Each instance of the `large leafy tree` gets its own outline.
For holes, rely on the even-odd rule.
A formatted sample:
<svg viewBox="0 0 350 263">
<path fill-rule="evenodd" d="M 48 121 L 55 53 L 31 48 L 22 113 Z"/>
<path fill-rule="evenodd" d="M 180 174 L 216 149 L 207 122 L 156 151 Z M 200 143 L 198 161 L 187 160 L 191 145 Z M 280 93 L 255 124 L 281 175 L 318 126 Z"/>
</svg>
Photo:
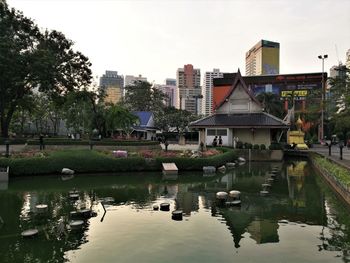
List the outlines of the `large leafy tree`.
<svg viewBox="0 0 350 263">
<path fill-rule="evenodd" d="M 125 87 L 126 93 L 124 100 L 124 104 L 125 104 L 127 108 L 133 111 L 152 111 L 156 115 L 162 112 L 164 108 L 164 103 L 167 97 L 163 92 L 157 89 L 153 88 L 149 82 L 142 81 L 138 81 L 133 84 Z"/>
<path fill-rule="evenodd" d="M 192 113 L 190 112 L 185 110 L 177 109 L 173 107 L 168 107 L 164 109 L 164 111 L 160 114 L 155 117 L 156 126 L 164 131 L 168 132 L 171 128 L 175 128 L 176 131 L 180 133 L 184 132 L 189 124 L 191 122 L 199 118 L 195 115 L 190 114 Z"/>
<path fill-rule="evenodd" d="M 138 123 L 139 121 L 138 117 L 133 114 L 128 110 L 125 108 L 119 105 L 115 104 L 111 104 L 106 106 L 106 123 L 107 129 L 111 134 L 112 138 L 115 130 L 119 129 L 124 131 L 129 135 L 131 131 L 132 126 Z"/>
<path fill-rule="evenodd" d="M 331 123 L 334 128 L 334 133 L 342 133 L 345 135 L 350 129 L 350 116 L 349 118 L 350 110 L 350 70 L 345 67 L 340 67 L 341 72 L 337 77 L 329 79 L 330 89 L 330 96 L 329 103 L 332 107 L 328 106 L 328 112 L 331 122 Z"/>
<path fill-rule="evenodd" d="M 9 128 L 12 118 L 17 109 L 24 103 L 25 99 L 36 91 L 46 94 L 50 99 L 63 102 L 65 97 L 69 92 L 87 87 L 91 82 L 91 72 L 90 68 L 91 64 L 86 56 L 73 50 L 73 42 L 65 38 L 62 33 L 55 31 L 49 31 L 41 32 L 36 24 L 30 19 L 26 17 L 20 12 L 14 9 L 10 9 L 5 2 L 0 2 L 0 110 L 0 116 L 1 136 L 8 137 Z"/>
</svg>

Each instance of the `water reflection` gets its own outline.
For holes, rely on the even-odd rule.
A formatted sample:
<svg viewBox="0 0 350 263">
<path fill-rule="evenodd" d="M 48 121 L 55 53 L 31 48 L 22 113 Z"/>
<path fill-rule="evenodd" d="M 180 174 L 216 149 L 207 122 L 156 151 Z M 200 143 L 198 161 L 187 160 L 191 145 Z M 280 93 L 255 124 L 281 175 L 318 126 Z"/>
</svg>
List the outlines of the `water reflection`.
<svg viewBox="0 0 350 263">
<path fill-rule="evenodd" d="M 170 219 L 172 210 L 182 210 L 186 219 L 171 227 L 181 228 L 181 224 L 185 224 L 186 220 L 194 220 L 198 213 L 209 224 L 208 218 L 213 218 L 220 224 L 226 224 L 236 249 L 242 249 L 243 239 L 249 239 L 258 244 L 277 244 L 281 239 L 279 231 L 282 226 L 288 224 L 304 224 L 308 226 L 323 226 L 319 239 L 319 243 L 315 245 L 315 251 L 342 251 L 341 259 L 345 262 L 349 262 L 350 234 L 349 230 L 350 218 L 340 203 L 313 173 L 308 163 L 303 161 L 276 164 L 262 163 L 251 165 L 250 170 L 243 166 L 228 170 L 226 174 L 207 177 L 200 174 L 187 174 L 179 176 L 143 175 L 95 176 L 78 176 L 64 182 L 54 177 L 50 178 L 19 179 L 11 183 L 8 190 L 0 191 L 0 216 L 6 224 L 0 224 L 0 253 L 6 262 L 31 262 L 37 260 L 47 262 L 61 262 L 67 259 L 66 251 L 74 251 L 91 241 L 89 235 L 109 218 L 122 212 L 134 217 L 144 217 L 166 212 L 153 211 L 153 205 L 168 201 L 171 205 L 171 211 L 167 212 Z M 215 193 L 219 191 L 229 191 L 235 189 L 241 192 L 242 205 L 238 207 L 220 206 L 216 203 Z M 99 220 L 85 219 L 84 227 L 79 231 L 73 231 L 68 226 L 71 219 L 71 212 L 84 209 L 92 210 Z M 264 197 L 260 195 L 261 187 L 271 175 L 272 171 L 276 171 L 276 176 L 269 191 L 271 195 Z M 39 236 L 30 240 L 23 239 L 20 234 L 24 229 L 37 228 L 40 232 Z M 35 208 L 37 204 L 48 204 L 48 212 L 38 214 Z M 73 189 L 79 190 L 79 200 L 71 200 L 68 193 Z M 192 237 L 194 241 L 199 232 L 194 231 Z M 143 212 L 137 216 L 129 211 Z M 216 227 L 208 224 L 208 228 Z M 155 219 L 149 218 L 148 223 Z"/>
</svg>

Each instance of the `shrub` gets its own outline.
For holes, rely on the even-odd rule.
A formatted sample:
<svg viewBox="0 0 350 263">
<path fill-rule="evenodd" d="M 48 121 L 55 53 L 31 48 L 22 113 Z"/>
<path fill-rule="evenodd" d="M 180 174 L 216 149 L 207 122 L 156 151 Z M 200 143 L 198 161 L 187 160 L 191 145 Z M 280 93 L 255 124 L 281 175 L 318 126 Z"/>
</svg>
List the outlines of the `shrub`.
<svg viewBox="0 0 350 263">
<path fill-rule="evenodd" d="M 270 150 L 282 150 L 282 145 L 281 144 L 276 142 L 272 142 L 270 146 L 269 147 Z"/>
<path fill-rule="evenodd" d="M 254 144 L 253 149 L 258 150 L 260 149 L 260 146 L 258 144 Z"/>
<path fill-rule="evenodd" d="M 232 149 L 219 148 L 224 153 L 204 158 L 165 157 L 157 157 L 151 163 L 148 158 L 143 158 L 138 156 L 125 158 L 115 158 L 105 153 L 92 150 L 67 150 L 50 152 L 48 156 L 21 158 L 0 158 L 0 166 L 9 166 L 11 176 L 26 175 L 61 174 L 62 168 L 68 168 L 72 169 L 77 173 L 121 172 L 128 171 L 147 171 L 156 170 L 160 171 L 162 166 L 162 162 L 175 162 L 180 170 L 202 170 L 203 166 L 211 165 L 216 167 L 232 161 L 236 160 L 237 156 Z"/>
<path fill-rule="evenodd" d="M 236 148 L 241 149 L 243 149 L 243 143 L 240 141 L 239 140 L 236 144 Z"/>
<path fill-rule="evenodd" d="M 88 145 L 92 142 L 93 145 L 116 146 L 140 146 L 153 145 L 157 145 L 160 143 L 156 141 L 146 141 L 140 140 L 136 141 L 130 140 L 112 140 L 110 139 L 97 141 L 91 140 L 73 140 L 65 138 L 44 138 L 44 144 L 47 145 Z M 39 141 L 40 140 L 37 139 L 33 140 L 29 140 L 27 141 L 28 145 L 39 145 Z"/>
<path fill-rule="evenodd" d="M 78 173 L 105 172 L 134 171 L 148 170 L 151 168 L 146 163 L 144 158 L 139 157 L 119 158 L 115 158 L 96 151 L 86 150 L 66 150 L 64 151 L 59 151 L 51 153 L 48 157 L 14 158 L 0 158 L 0 166 L 9 166 L 11 175 L 28 175 L 51 174 L 60 174 L 63 167 L 72 169 Z"/>
<path fill-rule="evenodd" d="M 189 158 L 177 157 L 171 158 L 157 157 L 156 159 L 157 167 L 161 167 L 162 162 L 174 162 L 177 166 L 179 170 L 202 170 L 204 165 L 205 166 L 213 166 L 217 167 L 223 165 L 228 162 L 231 162 L 237 159 L 237 156 L 235 152 L 231 149 L 224 148 L 220 148 L 223 152 L 222 154 L 216 155 L 210 157 L 202 158 Z"/>
<path fill-rule="evenodd" d="M 260 147 L 261 150 L 266 150 L 266 145 L 265 144 L 261 144 Z"/>
<path fill-rule="evenodd" d="M 244 148 L 247 149 L 252 149 L 252 147 L 253 147 L 251 143 L 244 143 Z"/>
<path fill-rule="evenodd" d="M 23 138 L 0 138 L 0 144 L 5 144 L 6 141 L 9 141 L 9 144 L 12 145 L 21 144 L 25 144 L 27 141 L 27 139 Z"/>
</svg>

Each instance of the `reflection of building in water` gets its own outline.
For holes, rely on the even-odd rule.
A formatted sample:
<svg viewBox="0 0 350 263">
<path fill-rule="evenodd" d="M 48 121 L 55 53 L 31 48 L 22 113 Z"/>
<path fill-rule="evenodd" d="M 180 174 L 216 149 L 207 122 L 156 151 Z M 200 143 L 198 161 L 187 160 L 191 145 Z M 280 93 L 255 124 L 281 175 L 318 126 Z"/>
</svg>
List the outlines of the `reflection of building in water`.
<svg viewBox="0 0 350 263">
<path fill-rule="evenodd" d="M 199 203 L 198 199 L 199 197 L 199 193 L 195 192 L 188 191 L 188 187 L 191 185 L 180 184 L 178 190 L 177 196 L 175 202 L 176 200 L 176 209 L 181 209 L 186 215 L 190 215 L 192 211 L 198 211 L 199 207 Z"/>
<path fill-rule="evenodd" d="M 292 199 L 294 208 L 295 207 L 305 207 L 305 197 L 306 199 L 305 192 L 304 183 L 306 173 L 305 173 L 307 162 L 305 161 L 300 161 L 296 163 L 292 163 L 291 165 L 287 166 L 287 177 L 289 196 Z"/>
<path fill-rule="evenodd" d="M 247 230 L 251 235 L 250 237 L 255 240 L 258 244 L 279 242 L 279 238 L 277 230 L 278 230 L 278 224 L 276 221 L 272 221 L 267 219 L 261 219 L 255 218 L 247 228 Z"/>
</svg>

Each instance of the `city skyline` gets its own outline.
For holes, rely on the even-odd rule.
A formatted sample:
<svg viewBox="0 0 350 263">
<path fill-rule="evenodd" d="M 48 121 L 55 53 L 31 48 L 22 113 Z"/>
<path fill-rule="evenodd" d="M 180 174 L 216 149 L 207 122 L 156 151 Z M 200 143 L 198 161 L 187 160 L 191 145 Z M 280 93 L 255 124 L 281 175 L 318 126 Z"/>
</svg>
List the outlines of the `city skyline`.
<svg viewBox="0 0 350 263">
<path fill-rule="evenodd" d="M 87 1 L 75 0 L 71 1 L 7 0 L 9 6 L 23 11 L 24 15 L 31 18 L 43 29 L 57 29 L 75 42 L 75 48 L 90 58 L 94 76 L 100 77 L 107 70 L 115 70 L 124 75 L 143 75 L 151 82 L 164 83 L 165 78 L 175 78 L 177 68 L 190 63 L 203 72 L 218 68 L 223 72 L 235 72 L 238 68 L 245 73 L 245 54 L 254 44 L 262 39 L 280 42 L 280 74 L 288 74 L 306 72 L 320 72 L 322 68 L 317 55 L 329 54 L 325 66 L 327 71 L 340 60 L 345 64 L 345 55 L 350 46 L 350 32 L 344 28 L 350 24 L 350 17 L 346 14 L 350 7 L 350 1 L 317 1 L 317 5 L 312 1 L 170 1 Z"/>
</svg>

